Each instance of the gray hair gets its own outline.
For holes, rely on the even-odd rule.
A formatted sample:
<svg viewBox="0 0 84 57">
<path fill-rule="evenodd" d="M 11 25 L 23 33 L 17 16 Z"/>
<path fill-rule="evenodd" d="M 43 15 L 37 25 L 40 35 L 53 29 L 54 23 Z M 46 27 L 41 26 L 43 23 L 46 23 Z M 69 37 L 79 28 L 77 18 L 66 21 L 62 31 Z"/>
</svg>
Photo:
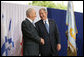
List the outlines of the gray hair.
<svg viewBox="0 0 84 57">
<path fill-rule="evenodd" d="M 38 11 L 44 10 L 43 11 L 47 12 L 48 11 L 44 8 L 42 8 Z"/>
<path fill-rule="evenodd" d="M 28 10 L 27 8 L 26 15 L 27 16 L 29 16 L 33 9 L 34 11 L 34 8 L 29 8 Z"/>
</svg>

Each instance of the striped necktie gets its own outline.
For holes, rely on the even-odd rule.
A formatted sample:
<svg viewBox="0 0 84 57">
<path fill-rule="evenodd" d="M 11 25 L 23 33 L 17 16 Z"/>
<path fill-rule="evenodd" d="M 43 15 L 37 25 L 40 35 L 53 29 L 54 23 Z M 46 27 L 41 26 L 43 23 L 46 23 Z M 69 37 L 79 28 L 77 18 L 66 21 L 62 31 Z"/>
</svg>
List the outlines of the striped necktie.
<svg viewBox="0 0 84 57">
<path fill-rule="evenodd" d="M 49 26 L 45 20 L 45 26 L 47 30 L 48 34 L 49 32 Z"/>
</svg>

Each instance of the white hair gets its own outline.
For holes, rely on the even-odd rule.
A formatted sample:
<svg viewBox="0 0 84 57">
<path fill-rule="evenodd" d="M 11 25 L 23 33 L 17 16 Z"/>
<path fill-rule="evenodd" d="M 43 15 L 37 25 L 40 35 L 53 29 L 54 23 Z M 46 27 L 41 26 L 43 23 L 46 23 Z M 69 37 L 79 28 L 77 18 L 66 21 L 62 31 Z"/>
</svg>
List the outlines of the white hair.
<svg viewBox="0 0 84 57">
<path fill-rule="evenodd" d="M 27 8 L 26 15 L 27 16 L 29 16 L 31 13 L 33 9 L 34 11 L 34 8 L 29 8 L 28 10 Z"/>
</svg>

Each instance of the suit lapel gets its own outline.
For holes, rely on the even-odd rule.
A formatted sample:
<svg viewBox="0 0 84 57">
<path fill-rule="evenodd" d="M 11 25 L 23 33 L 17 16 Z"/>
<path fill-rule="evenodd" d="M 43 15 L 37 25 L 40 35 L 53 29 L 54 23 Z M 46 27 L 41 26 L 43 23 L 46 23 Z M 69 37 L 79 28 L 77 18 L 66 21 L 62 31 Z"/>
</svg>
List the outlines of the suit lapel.
<svg viewBox="0 0 84 57">
<path fill-rule="evenodd" d="M 51 23 L 49 19 L 49 35 L 51 31 Z"/>
<path fill-rule="evenodd" d="M 47 30 L 44 23 L 43 24 L 43 20 L 41 20 L 41 27 L 44 27 L 42 28 L 44 31 L 45 32 L 48 34 Z"/>
<path fill-rule="evenodd" d="M 51 20 L 49 20 L 49 35 L 51 33 L 53 29 L 53 25 L 51 24 L 53 24 Z"/>
</svg>

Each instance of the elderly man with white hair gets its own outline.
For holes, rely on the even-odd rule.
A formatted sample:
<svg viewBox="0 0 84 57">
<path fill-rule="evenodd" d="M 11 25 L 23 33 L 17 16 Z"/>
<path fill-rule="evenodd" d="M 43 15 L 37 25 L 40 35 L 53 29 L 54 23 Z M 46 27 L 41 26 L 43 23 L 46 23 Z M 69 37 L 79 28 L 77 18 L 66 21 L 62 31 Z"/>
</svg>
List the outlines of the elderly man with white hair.
<svg viewBox="0 0 84 57">
<path fill-rule="evenodd" d="M 37 29 L 36 31 L 34 24 L 33 26 L 33 22 L 36 17 L 36 12 L 33 8 L 29 8 L 26 12 L 26 14 L 27 18 L 22 22 L 21 26 L 23 37 L 23 56 L 39 56 L 39 44 L 45 45 L 44 44 L 44 39 L 38 36 Z"/>
</svg>

